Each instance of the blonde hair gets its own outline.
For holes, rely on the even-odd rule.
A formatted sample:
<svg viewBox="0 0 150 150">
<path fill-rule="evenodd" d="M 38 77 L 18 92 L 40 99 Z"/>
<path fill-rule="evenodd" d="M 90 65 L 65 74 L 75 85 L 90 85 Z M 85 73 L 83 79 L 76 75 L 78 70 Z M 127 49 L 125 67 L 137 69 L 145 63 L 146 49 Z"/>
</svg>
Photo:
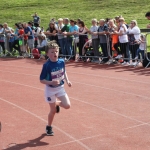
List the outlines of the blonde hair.
<svg viewBox="0 0 150 150">
<path fill-rule="evenodd" d="M 134 22 L 137 27 L 137 21 L 135 20 L 131 20 L 131 22 Z"/>
<path fill-rule="evenodd" d="M 46 53 L 49 53 L 47 52 L 51 49 L 59 49 L 59 47 L 55 40 L 51 41 L 48 42 L 46 47 L 45 48 Z"/>
<path fill-rule="evenodd" d="M 118 21 L 123 21 L 124 23 L 125 19 L 123 17 L 118 19 L 120 20 Z"/>
<path fill-rule="evenodd" d="M 93 22 L 97 23 L 97 19 L 93 18 L 95 19 L 92 19 L 92 23 Z"/>
<path fill-rule="evenodd" d="M 105 22 L 105 19 L 101 19 L 99 20 Z"/>
<path fill-rule="evenodd" d="M 63 19 L 61 18 L 59 18 L 58 21 L 63 21 Z"/>
</svg>

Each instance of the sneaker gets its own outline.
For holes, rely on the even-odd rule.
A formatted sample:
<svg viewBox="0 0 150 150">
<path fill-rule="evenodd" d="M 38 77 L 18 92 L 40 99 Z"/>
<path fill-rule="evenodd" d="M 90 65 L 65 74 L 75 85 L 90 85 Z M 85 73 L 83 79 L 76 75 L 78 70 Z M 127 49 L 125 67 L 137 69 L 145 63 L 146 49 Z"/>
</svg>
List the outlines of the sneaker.
<svg viewBox="0 0 150 150">
<path fill-rule="evenodd" d="M 60 111 L 60 106 L 56 105 L 56 113 L 59 113 Z"/>
<path fill-rule="evenodd" d="M 137 60 L 138 58 L 138 56 L 137 56 L 133 59 Z"/>
<path fill-rule="evenodd" d="M 133 62 L 132 65 L 135 66 L 137 65 L 137 62 Z"/>
<path fill-rule="evenodd" d="M 53 136 L 54 134 L 53 130 L 52 132 L 52 127 L 50 126 L 46 126 L 46 134 L 49 136 Z"/>
<path fill-rule="evenodd" d="M 125 62 L 127 63 L 123 66 L 130 66 L 130 63 L 129 62 Z"/>
<path fill-rule="evenodd" d="M 127 62 L 125 60 L 122 64 L 122 65 L 126 65 Z"/>
<path fill-rule="evenodd" d="M 114 58 L 116 59 L 118 59 L 122 58 L 122 55 L 118 55 L 118 56 Z"/>
<path fill-rule="evenodd" d="M 133 62 L 129 64 L 131 65 L 129 66 L 134 66 L 134 62 Z"/>
</svg>

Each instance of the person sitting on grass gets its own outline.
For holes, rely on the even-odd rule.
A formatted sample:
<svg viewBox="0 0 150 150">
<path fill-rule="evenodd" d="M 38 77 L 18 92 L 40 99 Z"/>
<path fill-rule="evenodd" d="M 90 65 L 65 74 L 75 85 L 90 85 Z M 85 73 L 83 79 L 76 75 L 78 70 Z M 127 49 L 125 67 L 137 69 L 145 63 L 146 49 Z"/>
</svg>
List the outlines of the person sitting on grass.
<svg viewBox="0 0 150 150">
<path fill-rule="evenodd" d="M 147 12 L 145 15 L 145 16 L 149 21 L 150 19 L 150 12 Z M 147 28 L 150 28 L 150 24 L 149 25 L 148 23 Z"/>
<path fill-rule="evenodd" d="M 56 112 L 57 114 L 60 110 L 60 106 L 66 109 L 69 109 L 70 107 L 70 101 L 68 96 L 64 88 L 64 79 L 70 88 L 72 85 L 68 78 L 65 68 L 65 64 L 63 59 L 60 59 L 58 58 L 59 54 L 59 47 L 55 41 L 51 41 L 47 44 L 46 49 L 46 53 L 49 58 L 48 60 L 43 66 L 40 76 L 40 82 L 46 85 L 45 90 L 45 99 L 48 104 L 49 104 L 50 110 L 49 114 L 48 115 L 48 123 L 46 127 L 46 134 L 49 136 L 53 136 L 54 134 L 52 128 L 52 124 L 55 114 Z"/>
</svg>

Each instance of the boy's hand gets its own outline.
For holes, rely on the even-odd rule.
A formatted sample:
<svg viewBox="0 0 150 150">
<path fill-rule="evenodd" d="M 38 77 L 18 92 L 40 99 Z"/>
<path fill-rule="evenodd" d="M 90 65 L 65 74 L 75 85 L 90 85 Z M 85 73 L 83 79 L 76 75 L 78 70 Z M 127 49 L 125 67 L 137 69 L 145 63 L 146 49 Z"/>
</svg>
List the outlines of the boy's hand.
<svg viewBox="0 0 150 150">
<path fill-rule="evenodd" d="M 72 85 L 73 84 L 69 81 L 67 81 L 68 86 L 71 87 Z"/>
<path fill-rule="evenodd" d="M 58 80 L 54 81 L 52 81 L 52 85 L 55 86 L 59 85 L 60 83 L 60 81 Z"/>
</svg>

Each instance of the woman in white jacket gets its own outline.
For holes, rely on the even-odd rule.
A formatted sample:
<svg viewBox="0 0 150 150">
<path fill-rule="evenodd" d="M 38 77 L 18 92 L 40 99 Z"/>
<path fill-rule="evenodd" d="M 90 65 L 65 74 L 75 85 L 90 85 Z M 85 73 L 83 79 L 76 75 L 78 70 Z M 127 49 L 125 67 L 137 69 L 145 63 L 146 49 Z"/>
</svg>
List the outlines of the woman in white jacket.
<svg viewBox="0 0 150 150">
<path fill-rule="evenodd" d="M 130 51 L 132 55 L 132 59 L 134 59 L 136 57 L 137 49 L 139 48 L 139 44 L 135 41 L 139 41 L 140 39 L 140 30 L 138 26 L 137 25 L 137 21 L 136 20 L 132 20 L 130 26 L 127 31 L 128 35 L 129 45 L 127 51 L 128 54 L 129 52 Z M 134 65 L 135 61 L 136 60 L 132 60 L 132 63 L 129 65 Z"/>
</svg>

